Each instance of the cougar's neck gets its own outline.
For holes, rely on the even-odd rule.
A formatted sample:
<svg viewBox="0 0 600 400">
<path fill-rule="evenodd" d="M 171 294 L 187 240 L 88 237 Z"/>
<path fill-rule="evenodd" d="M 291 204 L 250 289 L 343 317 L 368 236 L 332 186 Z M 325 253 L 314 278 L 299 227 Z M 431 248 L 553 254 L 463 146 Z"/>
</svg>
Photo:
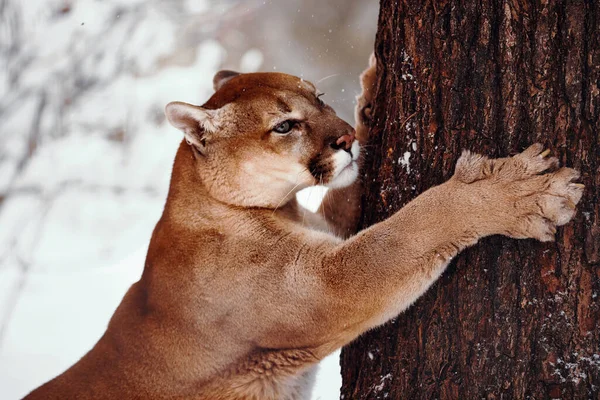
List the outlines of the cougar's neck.
<svg viewBox="0 0 600 400">
<path fill-rule="evenodd" d="M 179 225 L 194 226 L 201 227 L 207 223 L 218 221 L 225 217 L 229 219 L 235 216 L 241 217 L 251 210 L 254 214 L 264 212 L 272 218 L 282 217 L 286 219 L 297 219 L 299 206 L 294 195 L 289 201 L 281 202 L 276 209 L 257 207 L 244 207 L 226 203 L 212 196 L 209 189 L 197 170 L 198 156 L 186 142 L 182 141 L 178 149 L 174 162 L 169 192 L 162 218 L 163 222 L 175 222 Z"/>
<path fill-rule="evenodd" d="M 208 189 L 197 172 L 197 160 L 193 150 L 185 141 L 182 141 L 177 151 L 173 166 L 169 190 L 162 218 L 173 221 L 188 222 L 192 222 L 211 210 L 222 208 L 227 206 L 210 196 Z"/>
</svg>

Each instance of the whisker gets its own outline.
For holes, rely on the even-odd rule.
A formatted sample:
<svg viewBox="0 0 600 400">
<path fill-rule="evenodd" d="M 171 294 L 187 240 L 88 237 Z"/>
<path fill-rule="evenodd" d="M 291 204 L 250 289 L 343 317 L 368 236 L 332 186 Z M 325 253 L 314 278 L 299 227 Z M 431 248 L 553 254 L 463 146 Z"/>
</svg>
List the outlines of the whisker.
<svg viewBox="0 0 600 400">
<path fill-rule="evenodd" d="M 322 200 L 321 206 L 320 207 L 322 211 L 323 215 L 323 217 L 327 222 L 326 212 L 325 208 L 327 207 L 326 201 L 327 197 L 327 195 L 326 193 Z M 319 185 L 322 186 L 323 186 L 322 177 L 322 175 L 320 178 Z"/>
<path fill-rule="evenodd" d="M 274 214 L 277 209 L 281 206 L 284 201 L 296 188 L 302 184 L 302 182 L 298 182 L 293 188 L 285 194 L 274 209 L 272 213 L 272 215 Z M 300 171 L 299 171 L 296 177 L 296 181 L 298 181 L 299 177 L 300 174 L 306 171 L 308 171 L 306 167 L 305 167 Z"/>
<path fill-rule="evenodd" d="M 300 186 L 301 182 L 297 184 L 291 189 L 291 190 L 284 195 L 278 204 L 273 211 L 272 214 L 273 215 L 277 209 L 281 206 L 284 201 L 289 195 L 291 193 L 299 186 Z"/>
<path fill-rule="evenodd" d="M 307 207 L 303 207 L 304 209 L 302 223 L 303 228 L 305 225 L 305 218 L 307 210 Z M 307 203 L 311 202 L 310 201 L 310 198 L 314 189 L 311 186 L 307 199 Z"/>
<path fill-rule="evenodd" d="M 333 199 L 334 195 L 332 192 L 331 197 L 331 199 L 325 204 L 324 205 L 324 210 L 327 206 L 328 207 L 330 211 L 330 215 L 332 215 L 334 214 L 333 209 L 335 201 Z M 324 216 L 328 222 L 328 226 L 330 223 L 330 219 L 328 220 L 324 212 Z M 331 221 L 332 223 L 336 223 L 332 220 Z M 332 190 L 336 190 L 334 189 L 329 189 Z"/>
<path fill-rule="evenodd" d="M 316 84 L 318 84 L 323 81 L 330 78 L 340 75 L 338 72 L 337 74 L 333 74 L 325 77 L 317 81 Z"/>
</svg>

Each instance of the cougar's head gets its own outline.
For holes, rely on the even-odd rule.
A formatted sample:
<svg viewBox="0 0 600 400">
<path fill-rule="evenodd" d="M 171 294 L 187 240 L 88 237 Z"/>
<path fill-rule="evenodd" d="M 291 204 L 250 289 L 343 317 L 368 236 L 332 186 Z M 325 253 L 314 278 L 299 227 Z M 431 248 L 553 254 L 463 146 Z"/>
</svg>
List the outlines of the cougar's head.
<svg viewBox="0 0 600 400">
<path fill-rule="evenodd" d="M 195 159 L 195 169 L 212 196 L 224 202 L 241 206 L 277 207 L 288 201 L 302 188 L 319 184 L 335 188 L 349 185 L 356 179 L 358 171 L 359 145 L 355 138 L 354 128 L 335 115 L 335 111 L 321 100 L 320 95 L 313 84 L 297 77 L 280 73 L 255 73 L 241 74 L 230 71 L 220 71 L 214 78 L 215 93 L 202 107 L 179 102 L 169 103 L 166 107 L 166 115 L 171 124 L 182 131 Z"/>
</svg>

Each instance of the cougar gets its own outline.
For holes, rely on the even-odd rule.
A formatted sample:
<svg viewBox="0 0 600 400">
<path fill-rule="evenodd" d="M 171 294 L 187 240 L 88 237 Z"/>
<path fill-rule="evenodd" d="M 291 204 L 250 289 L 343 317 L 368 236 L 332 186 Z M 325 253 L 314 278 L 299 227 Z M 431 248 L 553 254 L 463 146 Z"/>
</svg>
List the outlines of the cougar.
<svg viewBox="0 0 600 400">
<path fill-rule="evenodd" d="M 80 361 L 59 376 L 31 393 L 26 399 L 204 399 L 208 400 L 263 399 L 308 399 L 318 361 L 363 333 L 398 315 L 426 291 L 461 250 L 489 234 L 552 241 L 557 227 L 570 221 L 584 188 L 575 182 L 579 172 L 569 168 L 557 168 L 558 161 L 537 143 L 513 157 L 494 159 L 464 151 L 450 180 L 423 193 L 388 219 L 355 234 L 360 205 L 361 147 L 368 139 L 377 62 L 373 57 L 362 77 L 363 90 L 357 101 L 356 130 L 337 116 L 312 83 L 284 73 L 239 73 L 221 70 L 213 79 L 215 92 L 202 107 L 174 101 L 166 106 L 167 120 L 184 135 L 176 154 L 165 209 L 153 232 L 142 277 L 127 292 L 99 342 Z M 330 187 L 319 212 L 313 213 L 299 206 L 295 193 L 314 184 Z"/>
</svg>

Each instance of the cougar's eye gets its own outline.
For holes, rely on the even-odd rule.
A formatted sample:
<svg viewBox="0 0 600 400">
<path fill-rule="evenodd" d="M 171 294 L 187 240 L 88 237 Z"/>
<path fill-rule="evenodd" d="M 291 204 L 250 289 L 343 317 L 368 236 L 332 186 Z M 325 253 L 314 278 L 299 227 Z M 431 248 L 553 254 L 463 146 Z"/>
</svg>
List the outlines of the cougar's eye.
<svg viewBox="0 0 600 400">
<path fill-rule="evenodd" d="M 290 132 L 294 126 L 296 121 L 286 120 L 275 127 L 273 130 L 274 131 L 280 134 L 286 134 Z"/>
</svg>

